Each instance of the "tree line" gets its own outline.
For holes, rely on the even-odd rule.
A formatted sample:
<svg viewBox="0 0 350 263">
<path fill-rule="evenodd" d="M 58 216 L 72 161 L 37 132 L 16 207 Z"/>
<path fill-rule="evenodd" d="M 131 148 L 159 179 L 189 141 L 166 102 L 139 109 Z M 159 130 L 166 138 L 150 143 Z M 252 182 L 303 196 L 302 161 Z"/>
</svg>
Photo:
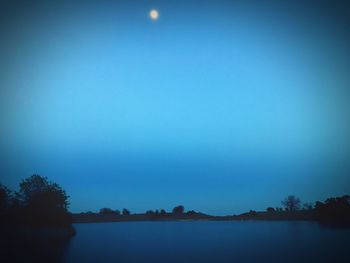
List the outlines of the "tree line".
<svg viewBox="0 0 350 263">
<path fill-rule="evenodd" d="M 281 201 L 282 207 L 276 208 L 268 207 L 266 210 L 268 213 L 283 212 L 283 211 L 291 213 L 301 211 L 299 210 L 307 211 L 311 212 L 314 217 L 318 220 L 322 222 L 337 223 L 343 223 L 350 224 L 350 196 L 346 195 L 338 197 L 334 197 L 328 198 L 324 201 L 316 201 L 314 204 L 310 203 L 304 203 L 302 206 L 299 198 L 293 195 L 290 195 Z"/>
<path fill-rule="evenodd" d="M 123 207 L 122 211 L 118 210 L 119 209 L 114 210 L 110 208 L 102 208 L 99 210 L 99 214 L 108 215 L 124 215 L 126 216 L 131 214 L 131 213 L 128 209 L 124 208 Z M 147 210 L 145 213 L 145 214 L 150 215 L 163 215 L 170 214 L 164 209 L 157 209 L 153 210 Z M 184 213 L 185 209 L 183 205 L 178 205 L 173 208 L 171 213 L 174 214 L 180 214 Z M 85 213 L 94 213 L 90 211 Z M 191 212 L 195 212 L 193 211 L 189 211 L 186 213 Z"/>
<path fill-rule="evenodd" d="M 19 185 L 19 191 L 13 192 L 0 183 L 0 216 L 2 224 L 16 224 L 34 226 L 71 226 L 72 222 L 72 217 L 68 210 L 69 205 L 68 201 L 69 197 L 63 189 L 56 183 L 50 181 L 45 177 L 35 174 L 23 180 Z M 324 202 L 318 201 L 313 205 L 312 203 L 306 203 L 302 205 L 300 199 L 293 195 L 289 195 L 281 202 L 282 206 L 277 208 L 269 207 L 266 209 L 268 214 L 281 213 L 293 214 L 300 210 L 306 210 L 312 212 L 313 217 L 320 221 L 329 222 L 350 223 L 350 196 L 346 195 L 339 197 L 332 197 L 325 200 Z M 178 217 L 182 215 L 189 217 L 208 216 L 204 214 L 196 212 L 192 210 L 185 213 L 185 209 L 183 205 L 178 205 L 172 209 L 172 212 L 167 213 L 164 209 L 156 210 L 147 210 L 145 214 L 155 218 L 162 217 Z M 116 215 L 127 216 L 131 215 L 131 211 L 125 208 L 122 211 L 109 208 L 102 208 L 98 213 L 104 215 Z M 253 216 L 258 213 L 252 210 L 247 215 Z M 80 214 L 96 214 L 90 212 Z"/>
</svg>

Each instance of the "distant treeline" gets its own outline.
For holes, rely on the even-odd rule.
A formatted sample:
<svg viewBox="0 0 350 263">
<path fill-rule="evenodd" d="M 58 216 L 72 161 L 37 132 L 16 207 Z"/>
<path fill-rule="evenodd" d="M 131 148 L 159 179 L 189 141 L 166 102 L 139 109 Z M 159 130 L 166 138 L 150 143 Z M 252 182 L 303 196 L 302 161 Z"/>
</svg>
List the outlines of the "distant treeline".
<svg viewBox="0 0 350 263">
<path fill-rule="evenodd" d="M 124 215 L 129 215 L 131 214 L 129 210 L 125 208 L 122 209 L 122 211 L 118 210 L 119 209 L 114 210 L 110 208 L 101 208 L 99 212 L 101 214 L 105 214 Z M 155 209 L 157 210 L 148 210 L 144 213 L 150 215 L 164 215 L 169 214 L 164 210 L 166 209 L 159 209 L 161 210 Z M 184 209 L 185 210 L 183 205 L 179 205 L 175 207 L 174 207 L 172 211 L 172 214 L 180 214 L 184 213 Z M 86 213 L 93 213 L 90 211 Z"/>
<path fill-rule="evenodd" d="M 89 211 L 76 214 L 73 214 L 73 218 L 75 222 L 83 223 L 100 222 L 109 222 L 132 221 L 141 221 L 158 220 L 162 221 L 171 220 L 195 220 L 206 219 L 208 220 L 214 217 L 203 213 L 197 212 L 192 210 L 185 212 L 184 210 L 184 206 L 180 205 L 173 208 L 171 212 L 166 212 L 164 209 L 148 210 L 144 213 L 136 213 L 132 214 L 128 209 L 122 209 L 122 211 L 118 210 L 114 210 L 109 208 L 103 208 L 98 212 L 93 212 Z"/>
<path fill-rule="evenodd" d="M 251 210 L 248 212 L 237 215 L 219 216 L 208 215 L 203 213 L 192 210 L 185 212 L 184 205 L 179 205 L 175 207 L 169 213 L 164 209 L 148 210 L 144 213 L 131 214 L 129 210 L 125 208 L 121 210 L 108 208 L 101 208 L 99 212 L 83 212 L 79 214 L 74 214 L 74 220 L 77 222 L 95 222 L 120 221 L 162 220 L 195 219 L 220 220 L 311 220 L 323 222 L 323 223 L 350 224 L 350 196 L 346 195 L 345 196 L 328 198 L 323 202 L 318 201 L 314 203 L 306 203 L 302 204 L 299 198 L 293 195 L 289 195 L 285 199 L 281 201 L 281 207 L 267 207 L 265 211 L 259 211 Z"/>
</svg>

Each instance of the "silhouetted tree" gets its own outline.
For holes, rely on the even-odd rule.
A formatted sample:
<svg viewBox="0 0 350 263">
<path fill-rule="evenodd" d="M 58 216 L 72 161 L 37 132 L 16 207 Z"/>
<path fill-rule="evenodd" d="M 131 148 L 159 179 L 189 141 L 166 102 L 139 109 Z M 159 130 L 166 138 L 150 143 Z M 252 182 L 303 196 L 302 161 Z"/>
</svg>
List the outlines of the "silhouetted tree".
<svg viewBox="0 0 350 263">
<path fill-rule="evenodd" d="M 249 213 L 251 216 L 254 216 L 258 213 L 254 210 L 250 210 Z"/>
<path fill-rule="evenodd" d="M 57 183 L 49 182 L 47 178 L 39 175 L 35 175 L 23 180 L 20 184 L 20 189 L 17 196 L 23 208 L 27 222 L 33 225 L 71 225 L 71 218 L 68 212 L 68 197 L 65 192 Z"/>
<path fill-rule="evenodd" d="M 102 214 L 116 214 L 116 211 L 113 210 L 109 208 L 104 208 L 100 209 L 99 213 Z"/>
<path fill-rule="evenodd" d="M 165 213 L 166 215 L 166 211 L 163 209 L 161 209 L 160 212 L 160 214 L 164 215 Z"/>
<path fill-rule="evenodd" d="M 284 207 L 285 207 L 286 211 L 294 211 L 299 210 L 300 206 L 300 199 L 294 196 L 294 195 L 290 195 L 287 197 L 281 202 Z"/>
<path fill-rule="evenodd" d="M 146 213 L 147 214 L 151 215 L 155 213 L 154 212 L 153 210 L 147 210 Z"/>
<path fill-rule="evenodd" d="M 69 203 L 68 202 L 68 197 L 63 189 L 56 183 L 49 182 L 47 178 L 39 175 L 32 175 L 32 176 L 24 180 L 20 184 L 20 188 L 19 195 L 23 202 L 25 206 L 41 207 L 41 208 L 45 207 L 49 209 L 59 209 L 67 211 Z"/>
<path fill-rule="evenodd" d="M 121 215 L 121 214 L 120 210 L 117 209 L 114 211 L 116 215 Z"/>
<path fill-rule="evenodd" d="M 186 212 L 187 215 L 192 216 L 196 215 L 198 213 L 193 210 L 189 210 L 191 211 Z"/>
<path fill-rule="evenodd" d="M 0 213 L 5 213 L 9 209 L 11 197 L 11 191 L 5 186 L 1 184 L 0 185 Z"/>
<path fill-rule="evenodd" d="M 350 196 L 346 195 L 345 196 L 332 198 L 328 198 L 324 203 L 322 202 L 316 202 L 315 208 L 318 214 L 321 221 L 338 222 L 350 224 Z"/>
<path fill-rule="evenodd" d="M 83 212 L 80 214 L 89 214 L 90 215 L 95 214 L 95 213 L 91 211 L 86 211 L 88 212 Z"/>
<path fill-rule="evenodd" d="M 302 205 L 302 209 L 305 210 L 312 210 L 313 208 L 313 207 L 312 203 L 305 203 Z"/>
<path fill-rule="evenodd" d="M 276 211 L 273 207 L 269 207 L 265 210 L 268 212 L 275 212 Z"/>
<path fill-rule="evenodd" d="M 172 211 L 173 214 L 182 214 L 184 211 L 184 206 L 180 205 L 175 207 L 174 207 Z"/>
<path fill-rule="evenodd" d="M 127 209 L 125 207 L 122 211 L 122 214 L 125 215 L 130 215 L 130 211 Z"/>
</svg>

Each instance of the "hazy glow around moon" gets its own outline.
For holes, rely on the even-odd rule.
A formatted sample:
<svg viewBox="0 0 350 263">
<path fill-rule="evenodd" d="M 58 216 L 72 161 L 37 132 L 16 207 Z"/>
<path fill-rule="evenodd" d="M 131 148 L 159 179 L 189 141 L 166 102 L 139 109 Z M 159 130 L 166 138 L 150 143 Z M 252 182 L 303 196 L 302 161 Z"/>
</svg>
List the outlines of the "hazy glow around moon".
<svg viewBox="0 0 350 263">
<path fill-rule="evenodd" d="M 150 11 L 150 18 L 153 20 L 157 20 L 159 16 L 159 14 L 157 10 L 154 9 Z"/>
</svg>

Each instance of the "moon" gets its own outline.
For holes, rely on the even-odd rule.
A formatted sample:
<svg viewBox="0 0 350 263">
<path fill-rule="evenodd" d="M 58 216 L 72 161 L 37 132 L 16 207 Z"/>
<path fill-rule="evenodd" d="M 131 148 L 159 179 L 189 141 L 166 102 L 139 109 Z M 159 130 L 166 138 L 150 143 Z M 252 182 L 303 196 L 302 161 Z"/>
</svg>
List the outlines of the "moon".
<svg viewBox="0 0 350 263">
<path fill-rule="evenodd" d="M 157 20 L 159 16 L 159 12 L 157 10 L 153 9 L 152 9 L 149 14 L 150 18 L 153 20 Z"/>
</svg>

